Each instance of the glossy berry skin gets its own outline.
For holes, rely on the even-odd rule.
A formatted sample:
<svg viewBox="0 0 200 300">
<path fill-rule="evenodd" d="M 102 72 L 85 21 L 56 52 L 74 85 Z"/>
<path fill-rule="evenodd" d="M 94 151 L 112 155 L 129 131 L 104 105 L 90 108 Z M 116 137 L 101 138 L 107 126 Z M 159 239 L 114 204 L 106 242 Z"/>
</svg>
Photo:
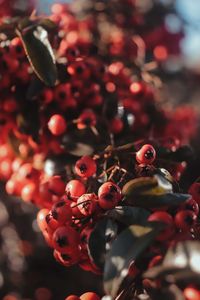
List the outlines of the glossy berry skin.
<svg viewBox="0 0 200 300">
<path fill-rule="evenodd" d="M 67 127 L 65 119 L 60 115 L 58 114 L 56 114 L 52 116 L 51 117 L 48 123 L 48 127 L 51 133 L 56 136 L 62 135 L 66 130 Z"/>
<path fill-rule="evenodd" d="M 34 182 L 30 182 L 25 185 L 24 186 L 21 191 L 21 196 L 22 200 L 24 200 L 26 202 L 34 202 L 34 200 L 36 196 L 38 191 L 37 190 L 37 186 Z"/>
<path fill-rule="evenodd" d="M 184 231 L 187 231 L 191 229 L 194 225 L 196 221 L 197 217 L 197 216 L 193 211 L 187 210 L 181 210 L 183 211 L 179 211 L 175 216 L 175 224 L 177 227 L 178 228 Z"/>
<path fill-rule="evenodd" d="M 121 190 L 117 185 L 112 182 L 107 182 L 103 184 L 102 184 L 99 189 L 98 192 L 98 198 L 99 196 L 98 202 L 100 207 L 106 210 L 114 208 L 119 202 L 121 199 Z"/>
<path fill-rule="evenodd" d="M 72 210 L 69 202 L 63 201 L 62 200 L 54 204 L 51 210 L 51 213 L 53 217 L 59 224 L 63 224 L 71 221 L 72 214 Z"/>
<path fill-rule="evenodd" d="M 136 153 L 136 159 L 138 163 L 143 164 L 152 164 L 154 161 L 156 157 L 156 152 L 153 146 L 149 144 L 144 144 L 146 145 L 143 145 L 141 149 L 137 152 Z"/>
<path fill-rule="evenodd" d="M 66 298 L 64 299 L 67 300 L 79 300 L 81 299 L 77 296 L 75 295 L 71 295 Z"/>
<path fill-rule="evenodd" d="M 62 253 L 71 253 L 76 249 L 78 248 L 79 240 L 80 240 L 78 232 L 70 226 L 68 225 L 66 226 L 62 226 L 57 229 L 54 233 L 53 236 L 53 244 L 55 249 Z"/>
<path fill-rule="evenodd" d="M 77 206 L 80 211 L 83 215 L 88 216 L 92 215 L 95 211 L 96 207 L 97 196 L 93 193 L 89 194 L 84 194 L 79 198 L 78 198 L 77 202 Z"/>
<path fill-rule="evenodd" d="M 80 259 L 80 249 L 78 248 L 74 248 L 72 252 L 71 251 L 67 252 L 63 253 L 58 252 L 60 251 L 54 250 L 54 256 L 57 261 L 61 264 L 66 267 L 69 267 L 78 263 Z"/>
<path fill-rule="evenodd" d="M 84 194 L 86 190 L 85 185 L 79 180 L 72 180 L 68 182 L 65 188 L 65 192 L 66 192 L 68 198 L 71 199 L 76 199 Z"/>
<path fill-rule="evenodd" d="M 189 286 L 185 288 L 183 292 L 185 299 L 186 300 L 199 300 L 200 298 L 200 290 L 199 290 L 196 288 L 192 286 Z"/>
<path fill-rule="evenodd" d="M 180 208 L 182 209 L 180 210 L 189 210 L 193 211 L 198 217 L 199 211 L 199 206 L 197 202 L 192 198 L 186 201 L 186 202 L 182 204 Z"/>
<path fill-rule="evenodd" d="M 48 180 L 48 189 L 51 193 L 56 195 L 61 196 L 64 194 L 65 188 L 65 183 L 61 178 L 61 177 L 57 175 L 52 177 Z"/>
<path fill-rule="evenodd" d="M 159 222 L 164 223 L 165 227 L 166 226 L 157 237 L 156 239 L 159 241 L 164 241 L 171 238 L 174 234 L 175 231 L 173 217 L 172 219 L 171 215 L 166 212 L 160 211 L 156 211 L 149 216 L 148 221 Z"/>
<path fill-rule="evenodd" d="M 100 300 L 100 298 L 96 293 L 92 292 L 87 292 L 83 294 L 80 296 L 80 299 L 82 300 Z"/>
<path fill-rule="evenodd" d="M 37 221 L 38 227 L 39 227 L 41 231 L 45 231 L 46 229 L 46 216 L 48 215 L 49 211 L 48 209 L 42 209 L 38 212 L 37 217 Z"/>
<path fill-rule="evenodd" d="M 92 232 L 92 228 L 90 227 L 86 227 L 81 231 L 80 236 L 81 244 L 80 242 L 81 248 L 86 250 L 87 248 L 88 241 L 90 236 Z"/>
<path fill-rule="evenodd" d="M 193 198 L 198 204 L 199 206 L 200 204 L 200 182 L 196 182 L 192 184 L 189 189 L 189 194 L 191 194 Z"/>
<path fill-rule="evenodd" d="M 89 110 L 86 110 L 79 116 L 77 124 L 78 129 L 83 129 L 87 127 L 91 127 L 96 125 L 96 116 L 93 111 L 88 109 Z"/>
<path fill-rule="evenodd" d="M 75 167 L 75 171 L 77 175 L 81 177 L 85 177 L 87 178 L 92 176 L 96 173 L 96 169 L 97 169 L 96 163 L 91 157 L 87 156 L 84 156 L 76 162 Z"/>
</svg>

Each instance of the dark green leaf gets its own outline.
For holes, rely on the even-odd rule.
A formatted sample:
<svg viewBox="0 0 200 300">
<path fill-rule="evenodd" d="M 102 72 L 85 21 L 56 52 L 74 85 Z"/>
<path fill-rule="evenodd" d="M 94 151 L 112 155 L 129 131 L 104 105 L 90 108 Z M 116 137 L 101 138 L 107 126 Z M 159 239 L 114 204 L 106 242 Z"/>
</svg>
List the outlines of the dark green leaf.
<svg viewBox="0 0 200 300">
<path fill-rule="evenodd" d="M 110 249 L 111 245 L 113 241 L 116 237 L 118 228 L 117 224 L 113 221 L 106 218 L 97 223 L 97 224 L 91 234 L 88 243 L 88 249 L 89 255 L 94 263 L 99 269 L 103 271 L 104 264 L 105 262 L 105 258 L 107 253 Z"/>
<path fill-rule="evenodd" d="M 146 208 L 146 209 L 163 207 L 170 206 L 174 206 L 179 205 L 183 203 L 191 197 L 189 194 L 173 193 L 166 193 L 168 194 L 157 195 L 153 195 L 139 196 L 133 200 L 129 199 L 130 200 L 126 203 L 136 206 Z"/>
<path fill-rule="evenodd" d="M 48 30 L 52 30 L 56 28 L 57 26 L 53 21 L 47 18 L 43 19 L 41 19 L 38 23 L 38 25 L 42 26 L 44 28 L 48 31 Z"/>
<path fill-rule="evenodd" d="M 138 224 L 142 224 L 146 222 L 148 217 L 150 214 L 150 212 L 142 208 L 137 207 L 125 206 L 118 206 L 113 209 L 109 211 L 108 210 L 107 216 L 111 218 L 127 225 Z"/>
<path fill-rule="evenodd" d="M 54 86 L 56 82 L 57 78 L 57 74 L 56 63 L 53 51 L 48 39 L 47 31 L 41 26 L 33 26 L 25 27 L 26 21 L 24 26 L 22 23 L 20 27 L 24 29 L 20 30 L 17 30 L 17 32 L 22 41 L 26 53 L 30 63 L 32 66 L 34 71 L 40 79 L 42 81 L 49 86 Z"/>
<path fill-rule="evenodd" d="M 136 197 L 134 196 L 147 195 L 159 195 L 164 194 L 168 192 L 172 192 L 172 187 L 171 183 L 162 176 L 158 175 L 154 175 L 153 177 L 142 177 L 133 179 L 124 185 L 122 192 L 124 196 L 125 194 L 126 199 Z"/>
<path fill-rule="evenodd" d="M 152 177 L 142 177 L 134 179 L 130 181 L 123 187 L 122 192 L 124 196 L 124 200 L 126 204 L 133 206 L 137 206 L 145 208 L 153 208 L 178 205 L 186 201 L 189 197 L 191 196 L 187 194 L 175 193 L 172 192 L 172 185 L 170 181 L 160 174 L 157 174 Z"/>
<path fill-rule="evenodd" d="M 129 266 L 131 262 L 137 259 L 152 242 L 159 233 L 162 228 L 161 224 L 155 224 L 155 226 L 151 225 L 142 226 L 138 225 L 133 225 L 128 228 L 118 235 L 116 239 L 113 243 L 110 251 L 107 256 L 104 271 L 104 286 L 106 293 L 114 298 L 118 293 L 120 286 L 123 281 L 127 276 Z"/>
<path fill-rule="evenodd" d="M 176 244 L 176 245 L 169 249 L 164 259 L 162 264 L 153 268 L 148 270 L 143 276 L 151 279 L 163 278 L 167 281 L 172 283 L 177 282 L 186 282 L 184 283 L 195 282 L 200 283 L 200 241 L 186 241 L 184 242 L 180 242 Z"/>
</svg>

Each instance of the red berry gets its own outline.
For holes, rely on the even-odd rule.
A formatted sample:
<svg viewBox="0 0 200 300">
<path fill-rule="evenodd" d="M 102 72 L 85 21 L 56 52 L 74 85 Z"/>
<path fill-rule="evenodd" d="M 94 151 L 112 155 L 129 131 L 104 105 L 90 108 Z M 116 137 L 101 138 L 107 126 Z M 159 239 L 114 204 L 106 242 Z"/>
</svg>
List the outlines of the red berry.
<svg viewBox="0 0 200 300">
<path fill-rule="evenodd" d="M 149 164 L 153 163 L 154 159 L 155 161 L 156 156 L 156 152 L 153 146 L 149 144 L 144 144 L 146 145 L 143 145 L 141 149 L 136 153 L 136 159 L 138 163 L 145 164 Z"/>
<path fill-rule="evenodd" d="M 110 121 L 109 128 L 110 132 L 112 132 L 114 134 L 118 134 L 122 131 L 124 126 L 123 121 L 118 117 L 116 117 Z"/>
<path fill-rule="evenodd" d="M 92 232 L 92 228 L 90 227 L 86 227 L 81 231 L 80 235 L 81 245 L 81 249 L 82 249 L 86 250 L 87 248 L 87 244 L 90 236 Z"/>
<path fill-rule="evenodd" d="M 53 233 L 59 226 L 60 228 L 60 225 L 58 221 L 54 218 L 51 212 L 51 211 L 46 215 L 45 219 L 46 223 L 46 231 L 49 233 Z"/>
<path fill-rule="evenodd" d="M 66 298 L 64 299 L 67 300 L 79 300 L 81 299 L 77 296 L 75 295 L 71 295 Z"/>
<path fill-rule="evenodd" d="M 192 196 L 195 201 L 200 205 L 200 182 L 197 182 L 193 183 L 190 187 L 189 192 Z"/>
<path fill-rule="evenodd" d="M 22 181 L 23 179 L 38 180 L 39 178 L 40 172 L 34 168 L 32 164 L 30 163 L 26 163 L 24 164 L 19 168 L 18 172 L 18 176 Z"/>
<path fill-rule="evenodd" d="M 33 182 L 29 182 L 28 184 L 24 185 L 24 186 L 21 191 L 21 196 L 22 200 L 29 202 L 34 202 L 34 200 L 38 192 L 38 188 L 36 184 Z"/>
<path fill-rule="evenodd" d="M 91 127 L 96 125 L 96 116 L 93 111 L 88 109 L 89 110 L 86 110 L 79 116 L 77 124 L 78 129 L 83 129 L 87 127 Z"/>
<path fill-rule="evenodd" d="M 53 244 L 55 249 L 62 253 L 68 252 L 66 253 L 71 253 L 75 250 L 74 249 L 78 248 L 79 240 L 80 238 L 78 232 L 70 226 L 69 225 L 60 227 L 54 232 L 53 237 Z"/>
<path fill-rule="evenodd" d="M 175 225 L 180 229 L 184 231 L 187 231 L 191 229 L 194 225 L 196 221 L 197 217 L 197 216 L 193 211 L 187 210 L 181 210 L 183 211 L 179 211 L 175 216 Z"/>
<path fill-rule="evenodd" d="M 96 164 L 96 163 L 91 157 L 87 156 L 84 156 L 76 162 L 75 167 L 75 172 L 81 177 L 89 177 L 93 176 L 96 172 L 97 167 Z"/>
<path fill-rule="evenodd" d="M 67 127 L 65 119 L 60 115 L 58 114 L 54 114 L 56 115 L 53 115 L 50 119 L 48 123 L 48 127 L 51 133 L 54 135 L 58 136 L 64 133 L 65 132 Z"/>
<path fill-rule="evenodd" d="M 96 293 L 92 292 L 87 292 L 83 294 L 80 296 L 80 299 L 82 300 L 100 300 L 100 298 Z"/>
<path fill-rule="evenodd" d="M 65 189 L 67 196 L 70 199 L 76 199 L 84 194 L 86 190 L 85 185 L 79 180 L 72 180 L 68 182 Z"/>
<path fill-rule="evenodd" d="M 181 204 L 181 208 L 180 206 L 181 210 L 189 210 L 193 211 L 198 217 L 199 211 L 199 206 L 196 201 L 192 198 L 188 199 L 182 206 Z"/>
<path fill-rule="evenodd" d="M 49 211 L 48 209 L 42 209 L 38 212 L 37 217 L 37 223 L 41 231 L 45 231 L 46 229 L 46 216 L 48 215 Z"/>
<path fill-rule="evenodd" d="M 79 248 L 73 248 L 73 251 L 62 253 L 58 252 L 60 251 L 54 250 L 54 256 L 57 261 L 61 264 L 66 267 L 69 267 L 73 265 L 78 263 L 80 260 L 80 252 Z"/>
<path fill-rule="evenodd" d="M 48 184 L 49 186 L 48 188 L 51 193 L 56 195 L 61 196 L 64 194 L 65 188 L 65 184 L 63 180 L 62 180 L 60 176 L 57 175 L 52 177 L 48 180 Z"/>
<path fill-rule="evenodd" d="M 97 196 L 93 193 L 89 194 L 83 194 L 79 199 L 78 197 L 77 204 L 78 208 L 83 215 L 88 216 L 94 213 L 96 206 Z"/>
<path fill-rule="evenodd" d="M 99 196 L 98 202 L 100 207 L 107 210 L 107 209 L 111 209 L 115 207 L 119 202 L 121 199 L 121 189 L 117 185 L 112 182 L 107 182 L 103 184 L 102 184 L 98 191 L 98 198 Z"/>
<path fill-rule="evenodd" d="M 159 222 L 161 222 L 165 224 L 166 226 L 157 237 L 156 239 L 160 241 L 164 241 L 172 237 L 173 236 L 175 231 L 173 217 L 172 219 L 171 215 L 166 212 L 160 211 L 158 211 L 153 213 L 149 216 L 148 221 Z"/>
<path fill-rule="evenodd" d="M 197 288 L 190 286 L 189 286 L 185 288 L 183 292 L 184 296 L 186 300 L 199 300 L 200 298 L 200 290 L 197 289 Z"/>
<path fill-rule="evenodd" d="M 51 213 L 53 217 L 59 224 L 63 224 L 67 222 L 71 221 L 72 214 L 72 210 L 69 203 L 65 201 L 60 201 L 56 203 L 52 206 Z"/>
</svg>

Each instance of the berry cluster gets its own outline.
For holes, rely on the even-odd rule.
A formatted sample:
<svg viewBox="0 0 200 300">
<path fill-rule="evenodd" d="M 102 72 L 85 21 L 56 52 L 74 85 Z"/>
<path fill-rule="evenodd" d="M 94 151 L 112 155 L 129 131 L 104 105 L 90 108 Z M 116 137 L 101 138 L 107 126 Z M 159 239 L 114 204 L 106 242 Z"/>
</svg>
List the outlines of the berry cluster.
<svg viewBox="0 0 200 300">
<path fill-rule="evenodd" d="M 102 274 L 107 256 L 112 254 L 112 248 L 131 226 L 137 225 L 140 229 L 131 227 L 133 238 L 138 244 L 140 234 L 155 227 L 158 231 L 147 243 L 142 235 L 141 241 L 145 241 L 138 249 L 148 248 L 147 254 L 141 251 L 140 256 L 132 259 L 128 258 L 128 271 L 122 272 L 128 276 L 128 282 L 134 285 L 136 290 L 159 289 L 159 279 L 155 282 L 143 276 L 146 270 L 150 269 L 161 263 L 168 248 L 175 246 L 180 241 L 199 240 L 199 213 L 200 195 L 199 182 L 194 183 L 189 190 L 192 196 L 183 194 L 177 182 L 182 174 L 191 155 L 190 149 L 186 145 L 197 133 L 197 116 L 193 109 L 183 106 L 173 111 L 168 108 L 163 109 L 160 104 L 156 78 L 148 73 L 145 63 L 145 49 L 143 39 L 134 33 L 129 34 L 128 28 L 134 24 L 136 31 L 142 35 L 141 14 L 136 8 L 134 1 L 125 1 L 126 6 L 125 11 L 132 11 L 128 19 L 123 17 L 123 6 L 121 0 L 113 13 L 108 4 L 103 1 L 94 1 L 95 5 L 90 6 L 98 21 L 89 15 L 81 20 L 73 13 L 68 5 L 53 4 L 51 19 L 43 19 L 33 16 L 26 20 L 11 19 L 0 44 L 0 72 L 1 76 L 0 87 L 2 100 L 0 104 L 0 180 L 4 181 L 7 193 L 18 197 L 27 202 L 31 202 L 40 208 L 37 218 L 38 224 L 49 246 L 54 249 L 54 257 L 58 262 L 67 267 L 77 264 L 83 269 L 98 274 Z M 183 285 L 182 289 L 187 300 L 194 300 L 190 294 L 198 290 L 198 286 Z M 96 300 L 100 298 L 94 293 L 86 293 L 80 297 L 70 296 L 66 299 Z M 45 60 L 44 69 L 39 55 Z M 151 48 L 147 37 L 146 48 Z M 50 70 L 47 75 L 45 63 Z M 106 265 L 105 270 L 110 268 Z"/>
<path fill-rule="evenodd" d="M 160 159 L 154 147 L 150 144 L 145 144 L 139 147 L 137 151 L 133 151 L 135 143 L 113 149 L 112 147 L 108 148 L 102 153 L 93 157 L 88 156 L 84 156 L 75 163 L 73 179 L 65 183 L 60 176 L 53 176 L 40 186 L 40 196 L 43 196 L 43 204 L 47 207 L 40 210 L 37 218 L 39 226 L 47 242 L 54 250 L 54 255 L 57 261 L 66 266 L 70 266 L 78 263 L 83 269 L 92 271 L 97 274 L 101 272 L 91 259 L 88 249 L 88 243 L 90 236 L 98 222 L 104 218 L 111 210 L 120 205 L 125 206 L 127 204 L 122 191 L 127 182 L 133 179 L 142 179 L 154 176 L 158 169 Z M 168 207 L 168 205 L 161 210 L 155 206 L 148 217 L 147 221 L 152 222 L 163 222 L 167 227 L 160 233 L 156 239 L 158 243 L 162 242 L 162 247 L 167 247 L 171 244 L 188 237 L 192 228 L 196 227 L 199 210 L 199 200 L 196 195 L 195 198 L 189 198 L 182 204 L 178 206 Z M 160 169 L 167 177 L 171 176 L 167 170 Z M 113 163 L 113 158 L 114 152 L 117 157 L 117 162 Z M 107 163 L 107 170 L 103 167 Z M 123 168 L 124 163 L 128 164 Z M 158 255 L 162 255 L 159 251 Z M 53 206 L 50 205 L 54 202 Z"/>
</svg>

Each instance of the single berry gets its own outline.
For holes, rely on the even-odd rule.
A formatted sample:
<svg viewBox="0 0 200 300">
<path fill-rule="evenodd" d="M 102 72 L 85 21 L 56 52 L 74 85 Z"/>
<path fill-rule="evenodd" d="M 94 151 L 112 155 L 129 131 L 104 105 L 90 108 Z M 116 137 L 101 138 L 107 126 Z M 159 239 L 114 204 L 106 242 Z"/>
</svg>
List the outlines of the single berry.
<svg viewBox="0 0 200 300">
<path fill-rule="evenodd" d="M 65 192 L 66 192 L 68 198 L 71 199 L 76 199 L 84 194 L 86 190 L 85 185 L 79 180 L 72 180 L 68 182 L 65 188 Z"/>
<path fill-rule="evenodd" d="M 100 300 L 100 298 L 96 293 L 92 292 L 87 292 L 83 294 L 80 296 L 80 299 L 82 300 Z"/>
<path fill-rule="evenodd" d="M 65 119 L 60 115 L 58 114 L 56 114 L 52 116 L 51 117 L 48 123 L 48 127 L 50 131 L 52 134 L 57 136 L 61 135 L 65 132 L 67 127 Z"/>
<path fill-rule="evenodd" d="M 65 253 L 62 253 L 56 250 L 54 250 L 54 258 L 61 264 L 66 267 L 69 267 L 78 263 L 79 263 L 80 259 L 80 254 L 81 256 L 80 249 L 78 247 L 77 248 L 73 248 L 73 251 L 68 251 L 70 252 L 65 251 Z"/>
<path fill-rule="evenodd" d="M 200 205 L 200 182 L 197 182 L 193 183 L 190 187 L 189 192 L 192 196 L 195 201 Z"/>
<path fill-rule="evenodd" d="M 95 113 L 91 110 L 88 109 L 88 110 L 83 111 L 79 117 L 77 123 L 78 130 L 79 129 L 83 129 L 87 127 L 91 127 L 96 125 L 96 117 Z"/>
<path fill-rule="evenodd" d="M 160 241 L 164 241 L 171 238 L 174 234 L 175 231 L 173 217 L 172 219 L 171 215 L 166 212 L 160 211 L 156 211 L 149 216 L 148 221 L 159 222 L 164 223 L 165 227 L 166 226 L 160 233 L 157 237 L 156 239 Z"/>
<path fill-rule="evenodd" d="M 48 188 L 51 193 L 56 195 L 61 196 L 64 194 L 65 188 L 65 184 L 63 180 L 62 180 L 60 176 L 56 175 L 52 177 L 48 180 L 48 186 L 49 184 Z"/>
<path fill-rule="evenodd" d="M 78 197 L 77 204 L 78 208 L 83 215 L 88 216 L 89 216 L 95 212 L 96 206 L 97 196 L 93 193 L 89 194 L 83 194 L 79 199 Z"/>
<path fill-rule="evenodd" d="M 63 224 L 71 221 L 72 214 L 72 210 L 69 202 L 63 201 L 62 200 L 60 201 L 55 203 L 52 208 L 51 211 L 51 213 L 53 217 L 59 224 Z"/>
<path fill-rule="evenodd" d="M 121 199 L 121 189 L 117 185 L 112 182 L 107 182 L 103 184 L 99 187 L 98 194 L 99 199 L 98 200 L 99 206 L 105 210 L 114 208 L 119 202 Z"/>
<path fill-rule="evenodd" d="M 200 290 L 192 286 L 189 286 L 185 288 L 183 292 L 185 299 L 186 300 L 199 300 L 200 298 Z"/>
<path fill-rule="evenodd" d="M 96 169 L 97 169 L 96 163 L 91 157 L 87 156 L 84 156 L 76 162 L 75 166 L 75 170 L 76 174 L 80 176 L 81 177 L 87 177 L 87 178 L 92 176 L 96 173 Z"/>
<path fill-rule="evenodd" d="M 154 159 L 155 161 L 156 156 L 156 152 L 153 146 L 149 144 L 144 144 L 146 145 L 143 145 L 141 149 L 136 153 L 136 159 L 138 163 L 143 164 L 149 164 L 153 163 Z"/>
<path fill-rule="evenodd" d="M 189 210 L 181 210 L 183 211 L 179 211 L 175 216 L 175 224 L 177 227 L 178 228 L 184 231 L 187 231 L 191 229 L 194 225 L 196 221 L 197 217 L 197 216 L 193 211 Z"/>
<path fill-rule="evenodd" d="M 71 295 L 66 298 L 64 299 L 67 300 L 79 300 L 81 299 L 77 296 L 75 295 Z"/>
<path fill-rule="evenodd" d="M 64 226 L 62 226 L 57 229 L 56 230 L 53 235 L 53 244 L 55 249 L 62 253 L 69 252 L 67 253 L 71 253 L 75 250 L 74 249 L 78 248 L 79 240 L 80 238 L 78 233 L 75 229 L 68 225 Z"/>
</svg>

